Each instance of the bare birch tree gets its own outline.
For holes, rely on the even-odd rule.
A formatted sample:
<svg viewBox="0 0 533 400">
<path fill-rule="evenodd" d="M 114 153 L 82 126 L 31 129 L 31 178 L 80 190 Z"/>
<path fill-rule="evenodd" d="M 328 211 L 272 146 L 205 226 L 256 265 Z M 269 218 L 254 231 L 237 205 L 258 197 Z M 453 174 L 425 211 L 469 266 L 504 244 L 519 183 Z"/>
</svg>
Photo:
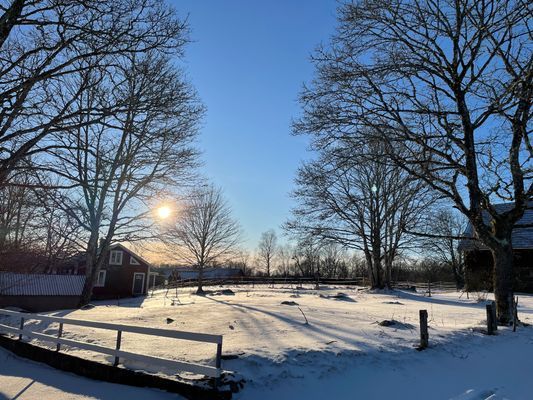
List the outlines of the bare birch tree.
<svg viewBox="0 0 533 400">
<path fill-rule="evenodd" d="M 498 318 L 502 324 L 512 321 L 513 281 L 513 257 L 511 235 L 514 224 L 519 221 L 533 196 L 532 165 L 533 148 L 530 141 L 533 82 L 531 3 L 519 0 L 455 1 L 368 0 L 342 3 L 339 9 L 339 25 L 330 45 L 318 50 L 314 57 L 317 75 L 311 86 L 305 89 L 301 97 L 305 113 L 296 126 L 296 132 L 313 134 L 315 148 L 327 147 L 337 139 L 352 140 L 354 150 L 373 136 L 387 143 L 385 156 L 413 176 L 420 179 L 454 204 L 471 222 L 478 238 L 491 249 L 494 260 L 494 284 Z M 512 202 L 513 206 L 507 212 L 498 213 L 493 203 L 498 201 Z"/>
<path fill-rule="evenodd" d="M 180 207 L 180 211 L 175 223 L 164 231 L 164 240 L 168 246 L 171 253 L 178 256 L 180 260 L 188 263 L 198 269 L 198 283 L 197 294 L 204 295 L 203 284 L 203 278 L 204 268 L 222 258 L 237 252 L 241 239 L 241 230 L 237 221 L 233 218 L 230 207 L 225 200 L 221 190 L 213 186 L 207 186 L 193 192 Z"/>
</svg>

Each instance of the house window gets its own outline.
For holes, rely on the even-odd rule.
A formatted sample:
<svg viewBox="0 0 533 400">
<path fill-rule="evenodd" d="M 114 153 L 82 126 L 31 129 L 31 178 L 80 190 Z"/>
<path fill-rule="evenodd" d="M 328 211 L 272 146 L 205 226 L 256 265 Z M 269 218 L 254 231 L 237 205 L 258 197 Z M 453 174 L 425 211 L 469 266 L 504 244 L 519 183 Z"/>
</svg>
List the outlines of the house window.
<svg viewBox="0 0 533 400">
<path fill-rule="evenodd" d="M 132 256 L 130 256 L 130 264 L 135 265 L 140 265 L 140 263 Z"/>
<path fill-rule="evenodd" d="M 110 253 L 110 257 L 109 264 L 112 265 L 122 265 L 123 253 L 122 251 L 118 250 L 112 250 Z"/>
<path fill-rule="evenodd" d="M 101 270 L 100 272 L 99 270 L 97 281 L 95 285 L 95 287 L 103 287 L 105 286 L 106 270 Z"/>
</svg>

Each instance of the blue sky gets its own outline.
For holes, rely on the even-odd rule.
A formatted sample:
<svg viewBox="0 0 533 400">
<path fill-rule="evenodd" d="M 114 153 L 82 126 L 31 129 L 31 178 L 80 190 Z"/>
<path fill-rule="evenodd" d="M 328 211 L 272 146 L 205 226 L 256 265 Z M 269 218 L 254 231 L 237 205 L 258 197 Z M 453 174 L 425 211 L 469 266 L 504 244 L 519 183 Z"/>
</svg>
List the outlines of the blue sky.
<svg viewBox="0 0 533 400">
<path fill-rule="evenodd" d="M 293 203 L 289 196 L 296 170 L 302 160 L 308 157 L 306 138 L 291 136 L 290 122 L 301 110 L 296 100 L 303 84 L 313 77 L 313 68 L 308 58 L 319 42 L 326 42 L 334 30 L 336 0 L 272 0 L 268 1 L 240 0 L 170 0 L 181 16 L 188 15 L 193 43 L 188 45 L 185 58 L 185 68 L 207 109 L 199 144 L 203 154 L 203 171 L 210 180 L 223 188 L 236 217 L 243 227 L 246 247 L 254 249 L 262 232 L 273 227 L 281 237 L 280 226 L 290 214 Z"/>
</svg>

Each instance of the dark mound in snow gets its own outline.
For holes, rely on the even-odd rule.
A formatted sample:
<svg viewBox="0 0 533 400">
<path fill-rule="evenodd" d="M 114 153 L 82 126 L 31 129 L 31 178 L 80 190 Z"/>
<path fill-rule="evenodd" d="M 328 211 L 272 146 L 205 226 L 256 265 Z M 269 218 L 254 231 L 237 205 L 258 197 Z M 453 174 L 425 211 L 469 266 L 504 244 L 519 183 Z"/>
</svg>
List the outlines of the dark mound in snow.
<svg viewBox="0 0 533 400">
<path fill-rule="evenodd" d="M 234 293 L 231 289 L 225 289 L 218 291 L 214 291 L 210 293 L 208 294 L 212 296 L 223 295 L 235 295 L 235 291 Z"/>
<path fill-rule="evenodd" d="M 283 305 L 296 306 L 300 305 L 299 304 L 293 301 L 284 301 L 280 303 Z"/>
<path fill-rule="evenodd" d="M 413 325 L 407 323 L 403 323 L 393 319 L 391 320 L 384 320 L 376 323 L 380 326 L 387 327 L 392 327 L 396 329 L 413 329 Z"/>
<path fill-rule="evenodd" d="M 355 302 L 355 300 L 349 297 L 347 294 L 339 292 L 335 295 L 326 295 L 320 294 L 319 297 L 327 299 L 331 299 L 350 302 Z"/>
</svg>

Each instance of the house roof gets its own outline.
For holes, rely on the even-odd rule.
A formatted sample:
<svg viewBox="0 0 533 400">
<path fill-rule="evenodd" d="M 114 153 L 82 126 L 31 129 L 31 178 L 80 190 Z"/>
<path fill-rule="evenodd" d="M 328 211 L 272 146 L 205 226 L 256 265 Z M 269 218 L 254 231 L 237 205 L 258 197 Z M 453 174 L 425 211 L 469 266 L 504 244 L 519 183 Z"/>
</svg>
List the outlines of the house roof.
<svg viewBox="0 0 533 400">
<path fill-rule="evenodd" d="M 85 281 L 85 276 L 81 275 L 61 275 L 39 274 L 21 274 L 5 272 L 0 272 L 0 295 L 17 296 L 77 296 L 81 295 Z"/>
<path fill-rule="evenodd" d="M 124 251 L 135 257 L 134 258 L 138 261 L 140 261 L 149 266 L 151 266 L 151 264 L 147 261 L 131 250 L 123 245 L 119 243 L 118 243 L 111 245 L 109 248 L 110 252 L 112 250 L 119 249 L 119 248 Z"/>
<path fill-rule="evenodd" d="M 514 249 L 533 249 L 533 227 L 525 227 L 523 228 L 514 228 L 512 234 L 512 245 Z M 471 223 L 470 222 L 465 230 L 464 235 L 473 239 L 465 239 L 460 241 L 458 247 L 459 251 L 478 250 L 485 250 L 489 248 L 482 244 L 478 239 L 474 237 L 474 231 Z M 533 224 L 533 201 L 528 203 L 528 209 L 526 209 L 523 216 L 515 225 L 528 225 Z M 506 212 L 514 207 L 514 203 L 504 203 L 494 205 L 494 207 L 499 214 Z M 483 212 L 483 219 L 486 224 L 489 224 L 490 220 L 490 216 L 487 212 Z"/>
<path fill-rule="evenodd" d="M 147 261 L 131 250 L 123 245 L 119 243 L 111 244 L 108 251 L 115 250 L 119 249 L 126 252 L 135 258 L 136 260 L 141 262 L 145 264 L 150 267 L 152 267 L 152 265 Z M 80 253 L 70 258 L 67 262 L 70 262 L 85 263 L 87 256 L 86 252 L 80 252 Z"/>
</svg>

